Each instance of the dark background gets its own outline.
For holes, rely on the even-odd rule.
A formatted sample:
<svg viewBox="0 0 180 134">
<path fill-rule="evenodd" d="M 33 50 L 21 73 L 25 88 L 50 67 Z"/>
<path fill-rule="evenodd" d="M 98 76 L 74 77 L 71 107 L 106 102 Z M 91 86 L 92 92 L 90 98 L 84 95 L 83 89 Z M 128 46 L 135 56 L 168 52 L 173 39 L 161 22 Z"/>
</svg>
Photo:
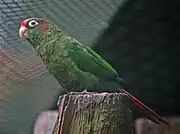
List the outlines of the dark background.
<svg viewBox="0 0 180 134">
<path fill-rule="evenodd" d="M 179 12 L 179 3 L 171 1 L 167 2 L 162 0 L 152 0 L 150 1 L 146 0 L 142 0 L 134 1 L 132 0 L 123 5 L 123 7 L 120 7 L 118 11 L 110 22 L 110 27 L 106 30 L 101 35 L 97 41 L 94 49 L 106 58 L 124 78 L 125 80 L 129 82 L 129 90 L 149 106 L 153 108 L 157 111 L 164 115 L 179 115 L 180 111 L 180 106 L 178 105 L 180 101 L 180 94 L 179 85 L 180 81 L 179 72 L 179 58 L 178 53 L 180 52 L 179 45 L 180 38 L 179 37 L 180 32 L 179 19 L 180 21 Z"/>
</svg>

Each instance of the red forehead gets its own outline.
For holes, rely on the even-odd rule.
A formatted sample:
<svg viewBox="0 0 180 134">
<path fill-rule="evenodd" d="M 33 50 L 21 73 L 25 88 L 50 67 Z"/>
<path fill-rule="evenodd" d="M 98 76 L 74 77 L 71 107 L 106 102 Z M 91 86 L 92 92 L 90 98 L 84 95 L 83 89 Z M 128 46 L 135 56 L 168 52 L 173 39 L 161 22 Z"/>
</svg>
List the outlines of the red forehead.
<svg viewBox="0 0 180 134">
<path fill-rule="evenodd" d="M 22 26 L 27 27 L 27 23 L 31 20 L 35 19 L 33 18 L 29 18 L 24 20 L 23 20 L 20 26 Z"/>
</svg>

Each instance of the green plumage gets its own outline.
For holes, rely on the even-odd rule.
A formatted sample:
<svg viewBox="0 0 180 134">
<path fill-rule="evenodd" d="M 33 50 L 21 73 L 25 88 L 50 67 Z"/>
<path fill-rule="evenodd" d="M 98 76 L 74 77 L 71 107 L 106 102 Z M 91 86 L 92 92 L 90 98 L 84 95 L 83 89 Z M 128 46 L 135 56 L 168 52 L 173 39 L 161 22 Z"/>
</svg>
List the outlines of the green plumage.
<svg viewBox="0 0 180 134">
<path fill-rule="evenodd" d="M 103 58 L 87 46 L 79 42 L 73 38 L 69 36 L 59 29 L 52 23 L 42 19 L 36 19 L 37 22 L 39 22 L 39 25 L 44 24 L 45 21 L 48 25 L 47 30 L 43 31 L 37 27 L 31 28 L 33 29 L 28 29 L 29 40 L 34 47 L 36 51 L 43 61 L 49 71 L 58 81 L 63 87 L 69 91 L 81 91 L 85 89 L 89 90 L 98 91 L 107 91 L 115 87 L 120 87 L 119 83 L 117 83 L 119 78 L 117 73 L 110 64 L 106 62 Z"/>
<path fill-rule="evenodd" d="M 112 92 L 116 92 L 118 91 L 122 93 L 126 92 L 133 105 L 144 110 L 147 116 L 152 120 L 156 122 L 163 122 L 168 123 L 158 116 L 153 111 L 148 109 L 145 105 L 140 102 L 134 97 L 124 90 L 120 90 L 117 88 L 122 88 L 121 84 L 123 81 L 118 75 L 116 71 L 100 56 L 95 52 L 87 46 L 81 43 L 69 36 L 59 29 L 55 25 L 48 21 L 43 19 L 37 18 L 30 18 L 23 21 L 19 30 L 19 36 L 28 39 L 35 49 L 37 53 L 41 58 L 49 71 L 57 80 L 63 87 L 69 91 L 82 91 L 86 89 L 88 91 L 100 92 L 105 91 Z M 63 94 L 65 92 L 60 89 L 51 89 L 51 87 L 46 89 L 42 88 L 28 89 L 18 90 L 12 93 L 8 98 L 8 102 L 0 101 L 1 107 L 0 114 L 2 118 L 0 120 L 0 133 L 7 134 L 20 134 L 24 133 L 28 134 L 32 134 L 32 130 L 31 128 L 39 113 L 50 108 L 53 104 L 59 94 Z M 7 117 L 5 121 L 3 118 Z"/>
</svg>

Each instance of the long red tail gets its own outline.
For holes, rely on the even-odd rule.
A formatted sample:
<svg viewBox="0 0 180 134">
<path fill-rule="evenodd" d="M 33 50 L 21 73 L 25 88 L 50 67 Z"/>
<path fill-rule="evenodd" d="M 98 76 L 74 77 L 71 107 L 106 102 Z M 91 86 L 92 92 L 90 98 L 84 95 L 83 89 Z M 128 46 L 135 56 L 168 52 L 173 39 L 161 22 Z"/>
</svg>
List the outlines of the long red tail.
<svg viewBox="0 0 180 134">
<path fill-rule="evenodd" d="M 156 113 L 147 106 L 144 104 L 139 100 L 135 97 L 125 90 L 124 89 L 120 89 L 120 90 L 121 93 L 125 93 L 128 97 L 129 99 L 135 103 L 137 107 L 142 108 L 140 109 L 148 111 L 151 115 L 152 116 L 148 117 L 149 119 L 159 124 L 162 122 L 163 123 L 171 127 L 172 127 L 172 124 L 166 119 L 162 117 Z"/>
</svg>

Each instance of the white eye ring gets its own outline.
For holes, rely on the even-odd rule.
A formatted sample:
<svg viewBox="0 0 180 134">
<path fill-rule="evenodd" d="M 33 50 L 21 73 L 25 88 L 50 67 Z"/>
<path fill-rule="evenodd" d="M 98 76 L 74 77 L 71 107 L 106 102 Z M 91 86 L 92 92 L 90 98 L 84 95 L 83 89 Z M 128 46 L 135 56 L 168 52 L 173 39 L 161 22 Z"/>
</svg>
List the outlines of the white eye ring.
<svg viewBox="0 0 180 134">
<path fill-rule="evenodd" d="M 38 23 L 38 22 L 34 20 L 32 20 L 28 23 L 29 27 L 34 27 L 39 24 Z"/>
</svg>

